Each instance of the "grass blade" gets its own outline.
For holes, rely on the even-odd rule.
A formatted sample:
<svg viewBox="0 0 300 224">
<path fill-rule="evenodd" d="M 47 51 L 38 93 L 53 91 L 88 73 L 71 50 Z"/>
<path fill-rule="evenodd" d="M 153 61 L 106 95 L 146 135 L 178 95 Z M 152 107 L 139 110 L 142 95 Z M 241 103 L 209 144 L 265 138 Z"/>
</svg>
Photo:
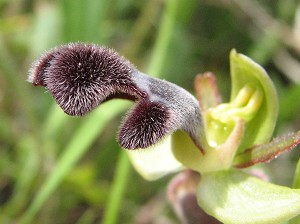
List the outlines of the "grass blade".
<svg viewBox="0 0 300 224">
<path fill-rule="evenodd" d="M 108 122 L 115 116 L 126 108 L 128 104 L 127 102 L 121 102 L 117 100 L 106 103 L 88 117 L 86 121 L 82 125 L 73 136 L 68 145 L 59 159 L 55 168 L 48 178 L 46 180 L 42 186 L 40 190 L 30 206 L 22 218 L 20 223 L 32 223 L 32 220 L 43 204 L 55 190 L 75 164 L 89 148 L 92 143 L 97 137 L 105 127 Z"/>
</svg>

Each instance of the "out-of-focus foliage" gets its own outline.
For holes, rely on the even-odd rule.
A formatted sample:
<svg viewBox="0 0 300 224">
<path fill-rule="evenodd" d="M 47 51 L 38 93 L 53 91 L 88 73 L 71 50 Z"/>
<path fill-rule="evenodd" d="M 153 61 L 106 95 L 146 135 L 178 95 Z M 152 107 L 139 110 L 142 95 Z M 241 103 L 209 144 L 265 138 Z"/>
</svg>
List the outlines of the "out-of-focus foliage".
<svg viewBox="0 0 300 224">
<path fill-rule="evenodd" d="M 142 71 L 155 71 L 150 63 L 167 4 L 171 1 L 106 0 L 18 1 L 0 0 L 0 223 L 18 223 L 28 211 L 33 200 L 49 176 L 57 166 L 67 171 L 67 167 L 73 167 L 49 198 L 43 203 L 34 218 L 34 223 L 100 223 L 108 203 L 109 193 L 114 182 L 120 149 L 115 140 L 115 134 L 122 115 L 122 108 L 127 105 L 108 105 L 106 112 L 100 109 L 81 119 L 68 117 L 55 106 L 49 94 L 44 94 L 44 88 L 33 88 L 27 81 L 27 72 L 32 61 L 42 52 L 58 44 L 74 41 L 84 41 L 107 45 L 114 48 L 130 60 Z M 165 55 L 162 66 L 160 76 L 177 84 L 193 92 L 193 80 L 196 74 L 208 71 L 215 72 L 223 96 L 229 96 L 230 86 L 228 55 L 232 48 L 252 58 L 265 68 L 274 82 L 279 94 L 280 108 L 276 134 L 300 130 L 300 5 L 298 0 L 260 0 L 188 0 L 178 1 L 172 35 L 167 49 L 160 53 Z M 125 173 L 127 182 L 118 215 L 122 223 L 174 223 L 178 222 L 166 200 L 164 195 L 169 177 L 155 182 L 147 182 L 134 172 Z M 292 180 L 299 152 L 296 148 L 293 153 L 289 153 L 270 164 L 269 173 L 275 182 L 288 186 L 292 186 Z M 68 148 L 87 147 L 87 151 L 69 155 L 64 153 Z M 106 121 L 93 126 L 93 116 Z M 68 163 L 64 164 L 59 163 L 61 157 L 69 158 Z M 58 181 L 60 177 L 53 177 L 53 182 Z M 76 158 L 80 161 L 72 165 Z"/>
</svg>

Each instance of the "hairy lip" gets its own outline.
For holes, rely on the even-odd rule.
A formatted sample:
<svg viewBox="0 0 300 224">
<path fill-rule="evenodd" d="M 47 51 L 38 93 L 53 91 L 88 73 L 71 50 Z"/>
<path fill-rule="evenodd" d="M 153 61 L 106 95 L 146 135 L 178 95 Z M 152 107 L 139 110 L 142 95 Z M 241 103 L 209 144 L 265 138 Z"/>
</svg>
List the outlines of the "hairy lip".
<svg viewBox="0 0 300 224">
<path fill-rule="evenodd" d="M 122 147 L 130 149 L 146 148 L 160 141 L 165 136 L 171 134 L 179 128 L 189 133 L 197 146 L 202 150 L 199 140 L 200 131 L 202 124 L 200 110 L 197 100 L 189 93 L 177 85 L 158 79 L 148 76 L 139 71 L 127 60 L 111 49 L 93 44 L 75 43 L 70 43 L 52 49 L 41 56 L 38 60 L 33 63 L 29 72 L 28 80 L 35 85 L 40 85 L 45 87 L 64 111 L 66 113 L 73 116 L 81 116 L 86 114 L 95 108 L 103 102 L 115 98 L 119 98 L 132 100 L 137 103 L 127 115 L 122 123 L 119 133 L 119 142 Z"/>
</svg>

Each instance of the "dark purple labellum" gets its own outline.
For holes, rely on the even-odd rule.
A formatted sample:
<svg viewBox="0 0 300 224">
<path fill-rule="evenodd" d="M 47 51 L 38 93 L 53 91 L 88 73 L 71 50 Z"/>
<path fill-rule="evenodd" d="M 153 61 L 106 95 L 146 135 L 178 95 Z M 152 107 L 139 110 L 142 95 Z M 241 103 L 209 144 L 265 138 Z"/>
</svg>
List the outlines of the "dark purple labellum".
<svg viewBox="0 0 300 224">
<path fill-rule="evenodd" d="M 35 85 L 44 86 L 50 93 L 65 113 L 74 116 L 82 116 L 89 112 L 104 101 L 115 98 L 122 98 L 137 101 L 136 105 L 125 119 L 119 133 L 119 142 L 122 147 L 130 149 L 146 148 L 158 142 L 166 135 L 170 134 L 178 129 L 182 129 L 188 132 L 198 147 L 202 149 L 199 140 L 200 131 L 202 127 L 200 109 L 197 100 L 190 94 L 180 87 L 165 81 L 150 77 L 140 72 L 127 60 L 111 49 L 92 44 L 76 43 L 70 43 L 53 49 L 42 55 L 39 60 L 34 62 L 29 72 L 28 80 Z"/>
<path fill-rule="evenodd" d="M 170 131 L 171 126 L 170 122 L 172 114 L 169 112 L 168 108 L 161 104 L 157 102 L 150 102 L 145 100 L 141 100 L 128 116 L 121 128 L 119 132 L 119 143 L 125 148 L 129 149 L 142 148 L 146 148 L 150 146 L 155 142 L 159 141 L 164 135 Z"/>
<path fill-rule="evenodd" d="M 145 94 L 138 90 L 136 86 L 132 81 L 131 74 L 135 69 L 128 61 L 109 48 L 100 47 L 93 45 L 75 43 L 62 46 L 54 49 L 44 54 L 41 59 L 34 63 L 30 72 L 29 79 L 34 85 L 42 85 L 46 87 L 52 95 L 56 101 L 67 114 L 79 116 L 83 115 L 92 110 L 108 97 L 119 92 L 132 95 L 136 98 L 143 96 Z"/>
</svg>

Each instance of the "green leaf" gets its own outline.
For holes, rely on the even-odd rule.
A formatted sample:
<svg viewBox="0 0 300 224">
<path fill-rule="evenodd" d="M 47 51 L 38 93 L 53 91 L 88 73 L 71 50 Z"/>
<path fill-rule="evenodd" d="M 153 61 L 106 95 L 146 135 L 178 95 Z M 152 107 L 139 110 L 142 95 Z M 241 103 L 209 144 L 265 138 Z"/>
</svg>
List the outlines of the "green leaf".
<svg viewBox="0 0 300 224">
<path fill-rule="evenodd" d="M 300 215 L 298 215 L 298 216 L 289 221 L 288 224 L 299 224 L 300 222 Z"/>
<path fill-rule="evenodd" d="M 241 145 L 239 150 L 243 150 L 250 147 L 255 144 L 260 144 L 265 143 L 270 140 L 272 136 L 274 128 L 275 127 L 278 114 L 278 100 L 276 91 L 274 86 L 271 80 L 266 72 L 260 65 L 256 63 L 251 59 L 244 55 L 238 53 L 233 49 L 230 54 L 231 80 L 232 78 L 231 100 L 235 99 L 239 93 L 241 89 L 246 86 L 250 86 L 255 89 L 261 91 L 263 95 L 262 103 L 259 110 L 250 122 L 247 124 L 244 139 Z"/>
<path fill-rule="evenodd" d="M 293 183 L 293 187 L 296 188 L 300 189 L 300 158 L 297 163 L 297 165 L 295 171 Z"/>
<path fill-rule="evenodd" d="M 282 223 L 296 216 L 300 213 L 300 190 L 277 185 L 266 182 L 237 170 L 231 169 L 232 170 L 210 173 L 206 174 L 201 177 L 197 192 L 197 196 L 198 204 L 209 214 L 215 217 L 223 223 L 264 224 Z"/>
<path fill-rule="evenodd" d="M 297 163 L 297 165 L 295 171 L 293 183 L 293 188 L 295 188 L 300 189 L 300 158 Z M 290 220 L 289 224 L 299 224 L 300 222 L 300 213 L 298 216 L 291 220 Z"/>
</svg>

